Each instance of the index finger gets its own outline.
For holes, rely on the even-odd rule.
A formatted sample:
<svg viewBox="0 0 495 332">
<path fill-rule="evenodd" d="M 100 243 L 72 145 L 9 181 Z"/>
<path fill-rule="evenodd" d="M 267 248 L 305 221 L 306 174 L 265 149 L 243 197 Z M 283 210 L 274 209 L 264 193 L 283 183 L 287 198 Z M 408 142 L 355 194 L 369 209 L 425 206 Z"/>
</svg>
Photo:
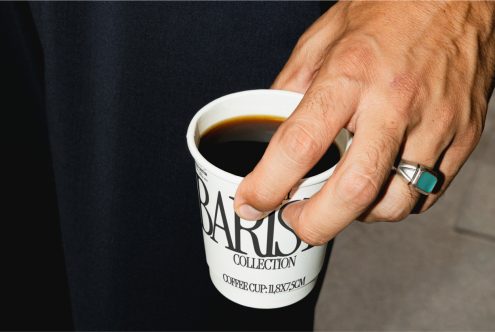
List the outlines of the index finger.
<svg viewBox="0 0 495 332">
<path fill-rule="evenodd" d="M 341 86 L 340 82 L 325 79 L 325 87 L 320 86 L 316 81 L 308 91 L 295 111 L 278 129 L 272 138 L 262 158 L 253 171 L 246 176 L 239 186 L 235 196 L 234 205 L 235 210 L 240 217 L 247 220 L 257 220 L 279 206 L 286 195 L 297 182 L 314 166 L 326 151 L 340 130 L 349 121 L 358 98 L 357 91 Z"/>
</svg>

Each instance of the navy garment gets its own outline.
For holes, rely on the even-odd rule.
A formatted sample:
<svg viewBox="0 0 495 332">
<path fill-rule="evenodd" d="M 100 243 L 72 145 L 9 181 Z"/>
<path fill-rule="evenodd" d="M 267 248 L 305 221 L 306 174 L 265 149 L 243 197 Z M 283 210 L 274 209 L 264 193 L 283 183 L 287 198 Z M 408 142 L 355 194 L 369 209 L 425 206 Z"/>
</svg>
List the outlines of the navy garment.
<svg viewBox="0 0 495 332">
<path fill-rule="evenodd" d="M 79 330 L 207 330 L 311 330 L 318 290 L 297 304 L 278 310 L 254 310 L 232 303 L 215 290 L 209 278 L 204 252 L 193 164 L 185 143 L 186 127 L 196 111 L 208 102 L 225 94 L 248 89 L 268 88 L 288 58 L 298 38 L 321 14 L 329 5 L 316 2 L 264 3 L 255 2 L 175 3 L 34 3 L 28 5 L 40 53 L 32 55 L 33 63 L 42 67 L 41 75 L 30 78 L 40 85 L 43 93 L 41 110 L 46 123 L 70 296 L 74 327 Z"/>
</svg>

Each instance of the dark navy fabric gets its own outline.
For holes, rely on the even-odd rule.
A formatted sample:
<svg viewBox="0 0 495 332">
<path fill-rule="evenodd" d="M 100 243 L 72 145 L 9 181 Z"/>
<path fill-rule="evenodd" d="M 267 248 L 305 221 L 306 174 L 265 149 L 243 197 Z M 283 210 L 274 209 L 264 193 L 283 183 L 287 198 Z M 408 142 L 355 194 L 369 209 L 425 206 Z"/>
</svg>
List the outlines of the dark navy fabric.
<svg viewBox="0 0 495 332">
<path fill-rule="evenodd" d="M 27 3 L 12 3 L 0 2 L 0 97 L 1 131 L 3 139 L 0 178 L 2 198 L 0 224 L 0 309 L 0 330 L 72 329 L 71 312 L 63 255 L 52 164 L 50 154 L 43 102 L 43 59 L 39 41 Z"/>
<path fill-rule="evenodd" d="M 154 3 L 33 3 L 29 5 L 42 52 L 44 104 L 65 259 L 74 324 L 77 330 L 209 330 L 311 330 L 318 290 L 297 304 L 279 310 L 258 310 L 242 307 L 223 298 L 211 284 L 205 259 L 196 190 L 193 161 L 186 147 L 185 134 L 188 123 L 196 111 L 211 100 L 235 91 L 268 87 L 283 66 L 298 38 L 328 5 L 312 2 L 276 2 Z"/>
</svg>

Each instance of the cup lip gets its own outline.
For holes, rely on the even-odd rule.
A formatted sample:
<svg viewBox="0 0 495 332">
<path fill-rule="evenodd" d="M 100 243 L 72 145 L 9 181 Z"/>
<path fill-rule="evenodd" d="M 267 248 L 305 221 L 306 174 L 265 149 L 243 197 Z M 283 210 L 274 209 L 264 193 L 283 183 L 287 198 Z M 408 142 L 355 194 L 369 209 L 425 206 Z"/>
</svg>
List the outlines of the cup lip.
<svg viewBox="0 0 495 332">
<path fill-rule="evenodd" d="M 187 145 L 190 153 L 197 164 L 218 177 L 224 180 L 236 184 L 238 184 L 245 178 L 225 171 L 211 163 L 200 153 L 198 148 L 195 143 L 194 136 L 196 125 L 200 117 L 218 104 L 243 95 L 268 94 L 277 94 L 282 95 L 303 97 L 303 94 L 296 92 L 284 90 L 268 89 L 252 89 L 228 94 L 213 100 L 201 108 L 193 117 L 188 126 L 186 137 Z M 323 172 L 307 178 L 300 179 L 297 184 L 298 187 L 304 187 L 320 183 L 326 181 L 334 171 L 337 164 L 335 164 L 329 169 Z M 350 142 L 348 142 L 346 147 L 343 147 L 345 151 Z"/>
</svg>

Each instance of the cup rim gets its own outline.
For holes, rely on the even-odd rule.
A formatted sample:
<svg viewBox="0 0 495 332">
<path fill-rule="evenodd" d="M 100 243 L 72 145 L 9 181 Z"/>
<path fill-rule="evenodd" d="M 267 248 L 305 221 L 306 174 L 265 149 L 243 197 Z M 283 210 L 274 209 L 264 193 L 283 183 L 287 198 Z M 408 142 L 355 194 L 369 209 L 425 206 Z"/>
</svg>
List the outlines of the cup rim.
<svg viewBox="0 0 495 332">
<path fill-rule="evenodd" d="M 186 138 L 188 149 L 196 163 L 203 167 L 208 171 L 213 173 L 218 177 L 224 180 L 238 185 L 244 179 L 245 178 L 225 171 L 208 161 L 199 151 L 194 139 L 195 130 L 199 118 L 217 105 L 230 99 L 237 98 L 242 95 L 257 94 L 276 94 L 303 97 L 304 95 L 300 93 L 286 90 L 266 89 L 252 89 L 228 94 L 213 100 L 201 108 L 194 116 L 190 122 L 187 129 Z M 331 176 L 335 169 L 337 164 L 335 164 L 329 169 L 323 172 L 307 178 L 300 179 L 297 184 L 298 187 L 303 187 L 312 185 L 326 181 Z M 346 145 L 343 149 L 346 150 L 351 140 L 350 138 Z"/>
</svg>

